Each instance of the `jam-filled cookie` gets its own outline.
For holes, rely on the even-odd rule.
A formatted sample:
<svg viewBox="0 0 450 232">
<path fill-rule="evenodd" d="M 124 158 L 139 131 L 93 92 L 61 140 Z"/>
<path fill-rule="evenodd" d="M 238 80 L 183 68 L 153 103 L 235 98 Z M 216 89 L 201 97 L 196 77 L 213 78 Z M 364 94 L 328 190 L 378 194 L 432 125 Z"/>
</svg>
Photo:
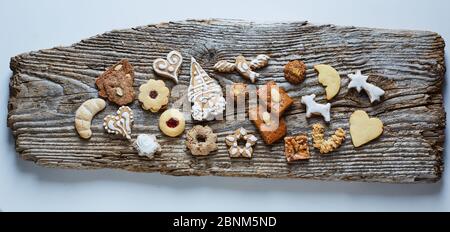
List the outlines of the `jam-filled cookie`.
<svg viewBox="0 0 450 232">
<path fill-rule="evenodd" d="M 143 109 L 148 110 L 155 113 L 166 107 L 168 103 L 170 91 L 162 80 L 158 80 L 150 79 L 148 82 L 140 86 L 139 91 L 138 99 L 142 104 Z"/>
<path fill-rule="evenodd" d="M 176 137 L 183 133 L 185 128 L 185 119 L 183 115 L 179 110 L 175 109 L 169 109 L 164 112 L 160 117 L 159 122 L 159 127 L 162 132 L 166 135 L 172 137 Z"/>
</svg>

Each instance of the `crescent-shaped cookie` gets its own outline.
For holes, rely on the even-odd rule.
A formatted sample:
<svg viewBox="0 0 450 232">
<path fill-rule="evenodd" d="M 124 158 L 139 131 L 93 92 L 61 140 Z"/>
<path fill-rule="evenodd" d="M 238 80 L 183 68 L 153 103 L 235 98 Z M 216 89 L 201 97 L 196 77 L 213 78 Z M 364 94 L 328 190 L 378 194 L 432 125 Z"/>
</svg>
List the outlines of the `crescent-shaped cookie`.
<svg viewBox="0 0 450 232">
<path fill-rule="evenodd" d="M 328 65 L 322 64 L 318 65 L 315 65 L 314 68 L 319 74 L 318 79 L 320 84 L 321 83 L 324 87 L 325 85 L 326 96 L 327 100 L 330 100 L 338 94 L 340 89 L 341 79 L 339 73 L 332 67 Z"/>
<path fill-rule="evenodd" d="M 94 98 L 86 101 L 77 109 L 75 119 L 75 127 L 77 131 L 81 138 L 85 139 L 89 139 L 91 137 L 92 133 L 91 128 L 90 130 L 92 118 L 99 112 L 103 110 L 106 106 L 106 102 L 102 99 L 98 98 Z"/>
</svg>

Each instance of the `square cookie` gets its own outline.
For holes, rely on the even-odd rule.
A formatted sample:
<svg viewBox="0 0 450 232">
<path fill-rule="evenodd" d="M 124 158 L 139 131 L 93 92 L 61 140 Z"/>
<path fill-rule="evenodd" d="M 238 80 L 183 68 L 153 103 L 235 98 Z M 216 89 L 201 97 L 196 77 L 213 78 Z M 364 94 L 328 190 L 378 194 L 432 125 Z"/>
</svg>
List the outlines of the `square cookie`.
<svg viewBox="0 0 450 232">
<path fill-rule="evenodd" d="M 269 81 L 263 86 L 258 89 L 258 96 L 261 101 L 265 104 L 270 111 L 274 113 L 278 113 L 281 116 L 285 111 L 288 108 L 293 104 L 293 100 L 286 92 L 283 88 L 279 87 L 278 86 L 274 81 Z"/>
<path fill-rule="evenodd" d="M 282 138 L 286 135 L 287 129 L 285 120 L 274 113 L 269 113 L 259 108 L 257 109 L 256 107 L 249 110 L 250 118 L 253 123 L 254 123 L 260 134 L 265 143 L 270 145 L 274 143 Z M 275 117 L 280 117 L 277 124 Z"/>
<path fill-rule="evenodd" d="M 310 157 L 308 142 L 308 138 L 306 134 L 302 134 L 294 136 L 289 136 L 284 138 L 285 144 L 285 155 L 288 162 L 290 162 L 298 160 L 308 160 Z"/>
</svg>

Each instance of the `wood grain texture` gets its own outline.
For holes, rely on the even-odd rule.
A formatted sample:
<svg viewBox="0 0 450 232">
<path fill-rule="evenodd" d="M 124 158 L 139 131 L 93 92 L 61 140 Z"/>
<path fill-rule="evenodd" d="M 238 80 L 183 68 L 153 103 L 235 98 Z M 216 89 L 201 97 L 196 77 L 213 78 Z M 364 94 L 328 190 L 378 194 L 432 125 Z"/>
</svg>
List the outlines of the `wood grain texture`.
<svg viewBox="0 0 450 232">
<path fill-rule="evenodd" d="M 295 178 L 403 183 L 434 182 L 440 179 L 443 169 L 443 151 L 445 116 L 443 106 L 442 85 L 445 71 L 444 56 L 444 41 L 438 34 L 430 32 L 375 29 L 324 25 L 314 25 L 304 22 L 262 24 L 231 20 L 187 20 L 114 31 L 90 38 L 68 47 L 60 47 L 23 54 L 12 58 L 10 65 L 13 73 L 10 83 L 10 93 L 8 123 L 16 139 L 16 148 L 21 157 L 47 167 L 88 169 L 97 168 L 114 168 L 145 172 L 159 172 L 172 175 L 210 175 L 279 178 Z M 212 67 L 220 59 L 232 60 L 238 54 L 250 57 L 260 54 L 269 54 L 271 58 L 269 66 L 258 71 L 262 77 L 255 83 L 261 85 L 273 79 L 295 99 L 295 103 L 286 113 L 289 135 L 308 131 L 313 123 L 320 122 L 319 118 L 305 120 L 305 108 L 300 103 L 300 96 L 315 93 L 320 101 L 324 103 L 324 89 L 318 82 L 312 66 L 321 63 L 330 64 L 338 70 L 342 78 L 341 91 L 332 101 L 332 121 L 326 129 L 328 135 L 338 127 L 342 127 L 348 132 L 348 119 L 354 110 L 361 109 L 381 119 L 385 125 L 384 133 L 380 138 L 361 148 L 354 149 L 349 135 L 341 148 L 329 155 L 321 155 L 311 146 L 312 157 L 309 161 L 286 164 L 283 141 L 267 147 L 261 141 L 256 145 L 254 158 L 250 160 L 230 160 L 223 138 L 240 126 L 256 132 L 252 122 L 239 120 L 206 123 L 219 135 L 219 150 L 204 159 L 191 156 L 184 145 L 185 137 L 169 138 L 160 134 L 157 124 L 159 115 L 143 111 L 136 100 L 131 106 L 135 113 L 134 138 L 140 133 L 155 133 L 163 148 L 162 153 L 152 160 L 138 156 L 128 142 L 119 138 L 106 134 L 101 126 L 103 117 L 116 111 L 118 107 L 111 104 L 93 120 L 93 137 L 88 141 L 80 140 L 74 128 L 74 117 L 76 109 L 86 100 L 97 96 L 95 80 L 106 68 L 124 58 L 128 58 L 135 68 L 136 74 L 135 88 L 150 78 L 157 78 L 151 68 L 154 59 L 164 56 L 173 49 L 180 51 L 184 57 L 179 85 L 188 85 L 190 56 L 194 56 L 207 72 L 224 86 L 232 82 L 244 82 L 238 74 L 222 74 L 213 72 Z M 346 88 L 348 81 L 347 74 L 359 69 L 370 76 L 369 80 L 385 90 L 384 100 L 379 104 L 370 105 L 367 95 Z M 292 59 L 301 59 L 308 65 L 307 78 L 301 85 L 294 86 L 286 82 L 283 76 L 283 66 Z M 192 128 L 192 123 L 188 122 L 187 129 Z M 165 81 L 172 88 L 173 82 Z"/>
</svg>

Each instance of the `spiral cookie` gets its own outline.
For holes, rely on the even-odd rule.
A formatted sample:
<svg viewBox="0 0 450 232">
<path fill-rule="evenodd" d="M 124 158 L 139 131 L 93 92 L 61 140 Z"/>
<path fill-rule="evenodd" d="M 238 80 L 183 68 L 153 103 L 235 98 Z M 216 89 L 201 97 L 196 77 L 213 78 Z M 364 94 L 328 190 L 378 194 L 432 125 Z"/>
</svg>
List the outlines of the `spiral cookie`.
<svg viewBox="0 0 450 232">
<path fill-rule="evenodd" d="M 176 137 L 183 133 L 185 128 L 185 119 L 183 115 L 179 110 L 175 109 L 169 109 L 164 112 L 160 117 L 159 122 L 159 127 L 162 132 L 166 135 L 172 137 Z"/>
<path fill-rule="evenodd" d="M 186 144 L 187 148 L 191 151 L 192 155 L 197 156 L 205 156 L 209 154 L 209 153 L 218 149 L 216 143 L 217 139 L 217 135 L 213 133 L 212 129 L 207 126 L 196 125 L 192 129 L 187 132 L 187 137 Z"/>
</svg>

